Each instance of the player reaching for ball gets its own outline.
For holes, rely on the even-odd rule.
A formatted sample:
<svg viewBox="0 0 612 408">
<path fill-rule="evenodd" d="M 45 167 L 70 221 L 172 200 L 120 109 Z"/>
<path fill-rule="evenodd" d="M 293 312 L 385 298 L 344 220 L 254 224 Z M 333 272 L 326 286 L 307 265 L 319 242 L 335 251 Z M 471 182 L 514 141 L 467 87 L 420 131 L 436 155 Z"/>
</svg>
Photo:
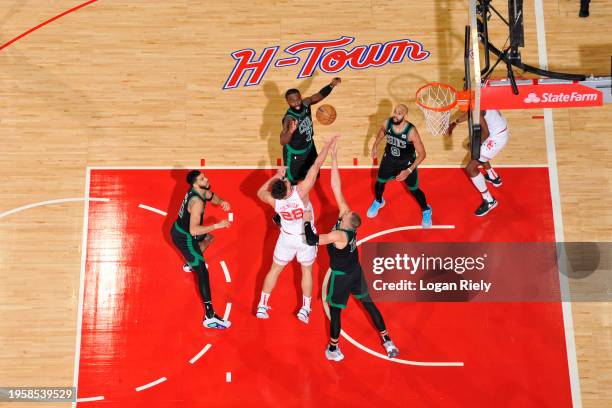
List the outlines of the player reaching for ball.
<svg viewBox="0 0 612 408">
<path fill-rule="evenodd" d="M 304 179 L 308 171 L 315 161 L 317 157 L 317 152 L 313 138 L 314 135 L 312 117 L 311 106 L 321 101 L 329 95 L 334 87 L 341 83 L 341 78 L 337 77 L 324 87 L 317 93 L 309 97 L 302 98 L 299 90 L 293 88 L 286 91 L 285 96 L 289 107 L 282 121 L 283 128 L 280 134 L 280 143 L 283 147 L 283 163 L 287 168 L 286 177 L 292 184 L 296 184 L 300 180 Z"/>
<path fill-rule="evenodd" d="M 389 358 L 397 357 L 399 350 L 392 341 L 387 330 L 383 317 L 368 293 L 368 289 L 359 260 L 356 237 L 357 229 L 361 224 L 361 217 L 349 208 L 343 196 L 337 158 L 337 141 L 334 140 L 331 147 L 332 162 L 331 179 L 331 185 L 339 211 L 338 219 L 332 231 L 326 234 L 317 235 L 311 223 L 313 217 L 312 213 L 304 213 L 304 231 L 307 244 L 312 246 L 326 245 L 329 256 L 331 273 L 330 281 L 326 298 L 329 305 L 330 315 L 330 340 L 325 350 L 326 359 L 340 362 L 344 357 L 338 345 L 341 331 L 341 311 L 346 307 L 348 299 L 351 294 L 358 299 L 366 310 L 379 333 L 382 344 Z"/>
<path fill-rule="evenodd" d="M 301 283 L 303 298 L 303 303 L 297 315 L 298 319 L 304 323 L 308 323 L 311 309 L 312 287 L 312 266 L 316 257 L 316 249 L 304 243 L 303 222 L 304 211 L 313 212 L 312 205 L 309 199 L 309 192 L 313 187 L 317 179 L 317 175 L 328 153 L 331 143 L 340 136 L 336 136 L 325 143 L 320 155 L 308 172 L 304 180 L 294 187 L 286 178 L 286 168 L 282 168 L 259 188 L 257 195 L 259 199 L 273 207 L 282 218 L 281 223 L 281 229 L 274 252 L 272 265 L 264 280 L 260 300 L 256 312 L 256 317 L 262 319 L 269 319 L 269 298 L 280 274 L 286 265 L 296 258 L 301 265 L 302 273 Z"/>
<path fill-rule="evenodd" d="M 429 228 L 432 224 L 432 209 L 428 204 L 424 193 L 419 187 L 418 166 L 426 157 L 425 149 L 416 127 L 406 119 L 408 111 L 407 105 L 401 104 L 396 106 L 391 117 L 383 123 L 374 142 L 371 154 L 373 159 L 377 157 L 378 145 L 382 139 L 386 138 L 385 152 L 380 164 L 375 185 L 375 199 L 366 213 L 369 218 L 374 218 L 385 204 L 383 194 L 386 183 L 392 180 L 404 181 L 412 195 L 416 200 L 422 211 L 422 228 Z"/>
</svg>

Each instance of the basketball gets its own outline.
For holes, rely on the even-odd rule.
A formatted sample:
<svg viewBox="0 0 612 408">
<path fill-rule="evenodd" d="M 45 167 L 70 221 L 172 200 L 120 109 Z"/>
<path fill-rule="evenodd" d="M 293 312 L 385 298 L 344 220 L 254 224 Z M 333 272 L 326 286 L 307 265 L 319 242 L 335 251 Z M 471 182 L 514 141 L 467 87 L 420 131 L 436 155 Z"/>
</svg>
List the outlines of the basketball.
<svg viewBox="0 0 612 408">
<path fill-rule="evenodd" d="M 328 104 L 324 104 L 319 107 L 316 112 L 316 117 L 319 123 L 324 125 L 328 125 L 332 124 L 335 120 L 337 115 L 334 107 Z"/>
</svg>

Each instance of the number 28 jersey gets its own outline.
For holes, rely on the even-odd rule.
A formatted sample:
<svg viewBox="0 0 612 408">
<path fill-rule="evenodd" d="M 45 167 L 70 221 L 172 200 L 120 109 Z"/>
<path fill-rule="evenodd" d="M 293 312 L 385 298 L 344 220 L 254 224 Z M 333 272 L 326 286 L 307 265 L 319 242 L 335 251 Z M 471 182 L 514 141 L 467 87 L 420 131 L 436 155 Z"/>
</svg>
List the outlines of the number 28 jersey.
<svg viewBox="0 0 612 408">
<path fill-rule="evenodd" d="M 281 227 L 284 232 L 295 235 L 300 235 L 304 233 L 303 220 L 304 211 L 311 211 L 314 219 L 314 212 L 310 200 L 306 206 L 305 206 L 297 190 L 297 186 L 293 186 L 291 194 L 287 199 L 275 200 L 275 211 L 281 216 Z M 311 222 L 314 229 L 314 220 Z"/>
</svg>

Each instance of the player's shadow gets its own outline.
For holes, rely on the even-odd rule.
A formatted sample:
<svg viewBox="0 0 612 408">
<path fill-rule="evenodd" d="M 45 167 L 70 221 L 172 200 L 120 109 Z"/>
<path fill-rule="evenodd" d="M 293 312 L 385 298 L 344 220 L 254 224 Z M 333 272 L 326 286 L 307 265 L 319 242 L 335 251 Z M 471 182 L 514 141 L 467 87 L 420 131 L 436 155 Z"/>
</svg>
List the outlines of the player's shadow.
<svg viewBox="0 0 612 408">
<path fill-rule="evenodd" d="M 253 209 L 250 215 L 253 218 L 261 218 L 265 219 L 265 230 L 256 232 L 262 237 L 260 249 L 254 249 L 263 255 L 263 261 L 256 274 L 251 312 L 253 312 L 257 307 L 264 279 L 270 268 L 272 260 L 272 256 L 280 229 L 273 223 L 272 218 L 274 214 L 274 209 L 260 200 L 256 197 L 256 192 L 263 183 L 275 174 L 275 170 L 265 169 L 265 163 L 262 159 L 258 164 L 258 169 L 253 170 L 244 180 L 240 185 L 240 190 L 243 195 L 252 201 Z M 259 210 L 254 210 L 256 206 Z M 253 245 L 256 242 L 252 241 Z"/>
<path fill-rule="evenodd" d="M 471 159 L 471 143 L 469 139 L 469 133 L 462 142 L 462 146 L 465 150 L 465 154 L 461 161 L 461 165 L 464 167 L 468 164 Z"/>
<path fill-rule="evenodd" d="M 186 177 L 188 170 L 176 168 L 170 171 L 171 176 L 175 183 L 172 193 L 166 206 L 167 215 L 162 224 L 162 235 L 166 243 L 177 255 L 177 270 L 180 270 L 180 266 L 184 262 L 182 254 L 175 246 L 172 240 L 171 231 L 173 225 L 175 221 L 183 199 L 188 190 L 188 186 L 186 181 Z"/>
<path fill-rule="evenodd" d="M 371 157 L 371 148 L 380 128 L 384 123 L 387 118 L 391 116 L 393 108 L 392 100 L 388 99 L 384 99 L 380 101 L 376 112 L 369 116 L 369 124 L 367 134 L 364 143 L 364 157 Z M 373 166 L 370 171 L 370 183 L 371 195 L 375 196 L 374 187 L 377 176 L 378 166 Z M 377 163 L 380 163 L 384 150 L 386 140 L 384 140 L 379 143 L 377 155 Z"/>
<path fill-rule="evenodd" d="M 167 215 L 162 224 L 162 235 L 168 247 L 170 247 L 176 254 L 176 267 L 175 267 L 177 274 L 182 272 L 182 265 L 186 262 L 182 254 L 174 244 L 172 239 L 171 232 L 174 223 L 185 195 L 189 189 L 189 187 L 186 181 L 186 176 L 189 170 L 187 169 L 176 168 L 170 171 L 171 177 L 175 181 L 173 190 L 169 198 L 169 202 L 166 206 Z M 193 273 L 192 276 L 194 283 L 192 287 L 195 294 L 194 294 L 198 299 L 200 295 L 198 287 L 197 274 Z"/>
<path fill-rule="evenodd" d="M 284 113 L 288 107 L 284 94 L 285 90 L 281 90 L 275 81 L 266 81 L 263 85 L 263 91 L 266 98 L 266 105 L 262 113 L 262 122 L 259 133 L 261 140 L 267 140 L 269 161 L 268 164 L 275 165 L 277 158 L 282 158 L 282 149 L 280 145 L 280 134 L 282 127 L 282 119 Z M 305 97 L 307 91 L 310 87 L 314 78 L 314 74 L 296 86 Z"/>
<path fill-rule="evenodd" d="M 385 98 L 379 102 L 376 112 L 368 116 L 368 128 L 366 133 L 366 137 L 364 141 L 363 154 L 366 158 L 371 156 L 371 148 L 379 130 L 387 118 L 391 116 L 393 108 L 392 100 Z M 380 148 L 385 146 L 382 141 L 379 147 L 379 153 L 383 150 Z M 378 157 L 380 160 L 381 155 L 379 154 Z"/>
</svg>

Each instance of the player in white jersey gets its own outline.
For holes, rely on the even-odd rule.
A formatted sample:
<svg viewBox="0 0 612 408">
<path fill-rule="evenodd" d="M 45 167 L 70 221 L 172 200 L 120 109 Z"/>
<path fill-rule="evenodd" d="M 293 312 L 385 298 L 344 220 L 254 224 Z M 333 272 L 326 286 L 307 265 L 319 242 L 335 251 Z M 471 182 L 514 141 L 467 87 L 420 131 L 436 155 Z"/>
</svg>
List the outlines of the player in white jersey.
<svg viewBox="0 0 612 408">
<path fill-rule="evenodd" d="M 306 244 L 304 236 L 303 217 L 305 211 L 313 211 L 312 205 L 309 199 L 309 192 L 315 184 L 320 169 L 328 153 L 331 143 L 339 137 L 337 135 L 325 143 L 315 162 L 310 168 L 304 180 L 294 186 L 285 178 L 286 167 L 280 168 L 274 176 L 261 186 L 257 193 L 259 199 L 272 206 L 281 218 L 281 228 L 274 252 L 272 265 L 264 280 L 261 296 L 256 313 L 256 317 L 263 319 L 269 318 L 269 298 L 280 274 L 286 265 L 296 258 L 301 265 L 302 273 L 301 285 L 303 296 L 303 302 L 297 316 L 301 322 L 308 323 L 311 309 L 312 289 L 313 285 L 312 276 L 312 266 L 316 257 L 316 248 Z"/>
<path fill-rule="evenodd" d="M 475 210 L 475 215 L 480 216 L 485 215 L 497 206 L 497 202 L 491 195 L 486 186 L 486 182 L 491 183 L 496 188 L 501 186 L 502 182 L 499 176 L 491 166 L 490 162 L 503 148 L 507 143 L 509 135 L 507 121 L 498 110 L 489 110 L 485 111 L 481 111 L 480 118 L 481 130 L 482 128 L 481 139 L 480 156 L 478 160 L 471 159 L 466 167 L 466 171 L 474 185 L 481 194 L 483 199 L 482 204 Z M 451 134 L 456 125 L 461 122 L 467 120 L 467 113 L 459 118 L 450 125 L 448 133 Z M 486 175 L 483 175 L 479 170 L 480 164 L 486 169 Z"/>
</svg>

